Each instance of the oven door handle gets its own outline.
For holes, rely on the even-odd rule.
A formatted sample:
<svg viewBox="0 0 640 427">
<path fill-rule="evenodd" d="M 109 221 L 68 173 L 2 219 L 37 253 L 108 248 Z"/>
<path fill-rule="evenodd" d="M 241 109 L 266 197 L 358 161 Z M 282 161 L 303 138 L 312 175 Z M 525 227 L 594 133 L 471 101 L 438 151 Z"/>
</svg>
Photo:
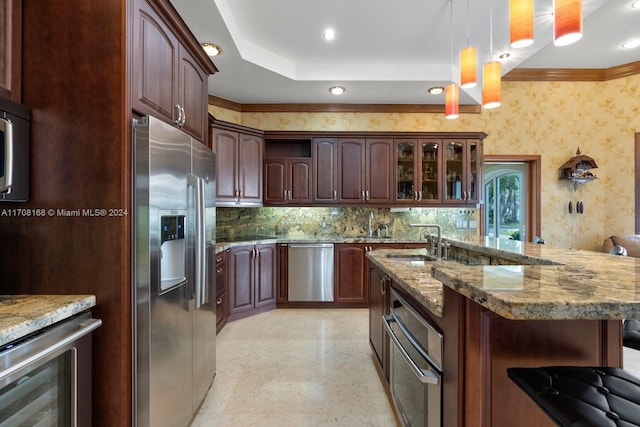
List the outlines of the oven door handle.
<svg viewBox="0 0 640 427">
<path fill-rule="evenodd" d="M 45 348 L 29 356 L 8 368 L 0 372 L 0 379 L 7 377 L 20 370 L 55 352 L 96 329 L 102 324 L 102 320 L 98 319 L 89 319 L 79 324 L 77 329 L 57 341 L 52 345 Z"/>
<path fill-rule="evenodd" d="M 383 324 L 393 343 L 397 348 L 413 372 L 420 381 L 421 383 L 428 384 L 440 384 L 440 376 L 430 370 L 426 370 L 419 368 L 411 358 L 402 345 L 391 327 L 389 322 L 396 322 L 392 315 L 382 316 Z"/>
</svg>

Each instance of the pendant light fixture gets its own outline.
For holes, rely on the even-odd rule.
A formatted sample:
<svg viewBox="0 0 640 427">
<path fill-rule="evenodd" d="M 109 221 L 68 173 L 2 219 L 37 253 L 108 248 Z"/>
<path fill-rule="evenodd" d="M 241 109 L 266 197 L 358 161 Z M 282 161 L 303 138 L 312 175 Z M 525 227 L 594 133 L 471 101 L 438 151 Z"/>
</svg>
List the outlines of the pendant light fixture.
<svg viewBox="0 0 640 427">
<path fill-rule="evenodd" d="M 470 45 L 470 15 L 469 0 L 467 0 L 467 47 L 460 51 L 460 63 L 461 73 L 460 86 L 465 89 L 472 88 L 477 85 L 477 55 L 476 48 Z"/>
<path fill-rule="evenodd" d="M 459 90 L 457 84 L 453 80 L 453 46 L 452 35 L 453 21 L 452 0 L 449 0 L 450 4 L 450 48 L 451 70 L 451 83 L 445 87 L 445 119 L 456 119 L 459 115 Z"/>
<path fill-rule="evenodd" d="M 501 65 L 499 61 L 491 61 L 483 65 L 483 79 L 482 102 L 483 108 L 490 109 L 498 107 L 501 105 Z M 490 50 L 491 60 L 493 57 L 493 34 L 492 30 L 493 24 L 493 6 L 491 2 L 490 13 Z"/>
<path fill-rule="evenodd" d="M 582 9 L 582 0 L 554 0 L 554 45 L 559 46 L 565 46 L 573 43 L 579 40 L 582 36 L 582 26 L 583 22 Z"/>
<path fill-rule="evenodd" d="M 534 41 L 534 4 L 533 0 L 509 0 L 510 39 L 510 44 L 512 48 L 522 48 L 531 45 Z"/>
</svg>

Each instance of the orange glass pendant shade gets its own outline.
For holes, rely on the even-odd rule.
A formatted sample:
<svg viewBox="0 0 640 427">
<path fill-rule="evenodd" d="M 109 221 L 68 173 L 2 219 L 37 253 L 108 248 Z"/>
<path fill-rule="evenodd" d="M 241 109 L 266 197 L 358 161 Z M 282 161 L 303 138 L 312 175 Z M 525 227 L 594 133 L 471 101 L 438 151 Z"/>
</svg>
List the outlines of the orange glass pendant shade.
<svg viewBox="0 0 640 427">
<path fill-rule="evenodd" d="M 510 37 L 510 44 L 512 48 L 522 48 L 531 45 L 534 41 L 534 5 L 533 0 L 509 0 Z"/>
<path fill-rule="evenodd" d="M 582 0 L 554 0 L 554 44 L 558 46 L 564 46 L 578 41 L 582 36 L 582 26 L 583 22 L 582 11 Z"/>
<path fill-rule="evenodd" d="M 465 89 L 475 87 L 477 84 L 477 72 L 476 49 L 473 45 L 465 48 L 460 51 L 461 80 L 461 87 Z"/>
<path fill-rule="evenodd" d="M 454 119 L 458 118 L 459 114 L 459 88 L 455 83 L 451 83 L 445 87 L 445 115 L 446 119 Z"/>
<path fill-rule="evenodd" d="M 484 64 L 483 70 L 483 80 L 482 103 L 483 107 L 488 109 L 495 108 L 501 105 L 501 64 L 497 61 Z"/>
</svg>

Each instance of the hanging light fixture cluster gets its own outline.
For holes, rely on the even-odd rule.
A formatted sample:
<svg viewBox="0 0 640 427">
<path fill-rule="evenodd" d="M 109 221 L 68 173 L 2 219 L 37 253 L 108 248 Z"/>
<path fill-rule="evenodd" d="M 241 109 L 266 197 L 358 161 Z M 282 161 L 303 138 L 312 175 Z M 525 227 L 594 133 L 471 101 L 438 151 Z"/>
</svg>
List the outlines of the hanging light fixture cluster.
<svg viewBox="0 0 640 427">
<path fill-rule="evenodd" d="M 583 20 L 582 5 L 582 0 L 554 0 L 553 13 L 553 24 L 554 44 L 557 46 L 564 46 L 578 41 L 582 36 L 582 24 Z M 511 48 L 522 48 L 531 45 L 534 40 L 534 0 L 509 0 L 509 12 L 511 44 Z"/>
<path fill-rule="evenodd" d="M 566 46 L 579 40 L 582 36 L 582 0 L 554 0 L 554 46 Z M 517 49 L 529 46 L 534 42 L 534 0 L 509 0 L 510 44 L 512 48 Z M 490 61 L 483 65 L 482 80 L 482 107 L 488 109 L 495 108 L 501 105 L 501 63 L 493 58 L 493 7 L 491 3 L 490 22 Z M 470 17 L 469 0 L 467 0 L 467 46 L 460 51 L 460 87 L 466 89 L 475 87 L 477 83 L 477 52 L 475 47 L 470 44 Z M 454 120 L 459 114 L 459 87 L 454 81 L 452 75 L 450 84 L 445 87 L 445 118 Z M 450 38 L 452 40 L 453 24 L 453 0 L 449 0 L 451 17 Z M 451 41 L 451 59 L 453 62 L 453 47 Z"/>
</svg>

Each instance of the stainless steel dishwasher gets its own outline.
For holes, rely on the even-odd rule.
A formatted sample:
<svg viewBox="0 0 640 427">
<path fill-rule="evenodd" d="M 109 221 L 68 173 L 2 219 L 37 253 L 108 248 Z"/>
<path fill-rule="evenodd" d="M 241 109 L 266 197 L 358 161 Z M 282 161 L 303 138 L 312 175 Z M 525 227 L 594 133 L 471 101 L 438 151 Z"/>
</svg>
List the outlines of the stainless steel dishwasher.
<svg viewBox="0 0 640 427">
<path fill-rule="evenodd" d="M 334 245 L 329 243 L 315 243 L 311 244 L 289 244 L 288 249 L 288 301 L 333 301 L 334 297 L 333 287 L 334 277 L 333 271 Z"/>
</svg>

